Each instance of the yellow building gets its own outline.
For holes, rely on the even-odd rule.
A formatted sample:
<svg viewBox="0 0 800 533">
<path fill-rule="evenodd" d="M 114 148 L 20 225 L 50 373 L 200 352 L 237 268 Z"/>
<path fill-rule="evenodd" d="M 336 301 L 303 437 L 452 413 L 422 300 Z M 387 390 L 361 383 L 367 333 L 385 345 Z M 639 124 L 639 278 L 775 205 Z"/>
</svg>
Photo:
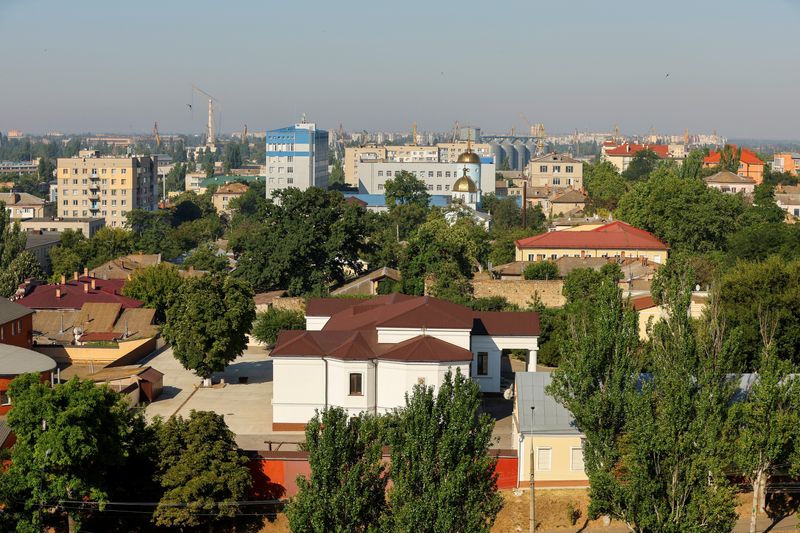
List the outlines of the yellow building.
<svg viewBox="0 0 800 533">
<path fill-rule="evenodd" d="M 78 157 L 66 158 L 59 158 L 57 166 L 57 216 L 63 218 L 103 217 L 107 226 L 121 227 L 126 223 L 126 213 L 133 209 L 155 210 L 157 201 L 157 158 L 149 156 L 100 157 L 98 152 L 91 150 L 82 150 Z"/>
<path fill-rule="evenodd" d="M 512 416 L 513 441 L 518 453 L 518 478 L 520 486 L 528 487 L 531 471 L 531 459 L 533 463 L 534 484 L 536 488 L 586 488 L 590 484 L 584 468 L 583 453 L 583 435 L 577 427 L 571 413 L 546 393 L 546 387 L 552 382 L 550 372 L 517 372 L 515 376 L 514 395 L 514 404 Z"/>
<path fill-rule="evenodd" d="M 629 258 L 634 257 L 660 264 L 665 263 L 668 257 L 669 247 L 650 233 L 620 221 L 616 221 L 588 231 L 558 231 L 545 233 L 516 241 L 516 261 L 527 261 L 555 260 L 561 257 L 590 257 Z"/>
<path fill-rule="evenodd" d="M 212 203 L 217 211 L 220 213 L 225 213 L 229 215 L 232 213 L 230 206 L 231 201 L 244 195 L 249 189 L 247 185 L 237 182 L 231 182 L 233 183 L 224 184 L 216 190 L 212 196 Z"/>
</svg>

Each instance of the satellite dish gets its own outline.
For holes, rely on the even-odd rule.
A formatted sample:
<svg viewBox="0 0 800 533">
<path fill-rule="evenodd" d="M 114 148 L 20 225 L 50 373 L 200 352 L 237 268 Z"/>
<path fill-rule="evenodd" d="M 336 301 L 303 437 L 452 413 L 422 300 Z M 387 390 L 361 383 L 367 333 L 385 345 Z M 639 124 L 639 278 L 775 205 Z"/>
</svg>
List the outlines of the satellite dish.
<svg viewBox="0 0 800 533">
<path fill-rule="evenodd" d="M 509 388 L 504 391 L 503 395 L 504 399 L 509 400 L 513 399 L 514 395 L 514 393 L 513 388 Z"/>
</svg>

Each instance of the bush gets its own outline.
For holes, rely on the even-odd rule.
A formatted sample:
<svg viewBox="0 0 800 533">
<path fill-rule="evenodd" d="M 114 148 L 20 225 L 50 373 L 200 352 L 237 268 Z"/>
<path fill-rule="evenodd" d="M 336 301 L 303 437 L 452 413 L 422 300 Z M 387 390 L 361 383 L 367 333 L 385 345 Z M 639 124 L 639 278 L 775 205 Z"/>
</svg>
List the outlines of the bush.
<svg viewBox="0 0 800 533">
<path fill-rule="evenodd" d="M 558 266 L 552 261 L 537 261 L 526 266 L 523 272 L 523 278 L 527 280 L 547 280 L 559 278 L 559 273 Z"/>
<path fill-rule="evenodd" d="M 281 330 L 297 330 L 305 328 L 305 319 L 302 312 L 282 309 L 277 309 L 273 307 L 266 311 L 258 314 L 255 321 L 252 334 L 254 338 L 263 343 L 270 346 L 276 342 L 278 334 Z"/>
</svg>

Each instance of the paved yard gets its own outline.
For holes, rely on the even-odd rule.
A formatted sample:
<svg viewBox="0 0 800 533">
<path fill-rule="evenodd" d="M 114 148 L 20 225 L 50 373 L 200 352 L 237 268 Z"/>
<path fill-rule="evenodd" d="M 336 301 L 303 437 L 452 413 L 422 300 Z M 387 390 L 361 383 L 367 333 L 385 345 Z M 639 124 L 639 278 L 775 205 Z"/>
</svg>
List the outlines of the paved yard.
<svg viewBox="0 0 800 533">
<path fill-rule="evenodd" d="M 162 396 L 146 408 L 146 417 L 161 416 L 165 418 L 175 415 L 188 416 L 191 410 L 207 410 L 223 415 L 230 429 L 236 434 L 237 442 L 243 449 L 258 450 L 270 449 L 270 441 L 273 449 L 290 450 L 296 449 L 296 443 L 303 440 L 303 433 L 272 433 L 272 360 L 262 349 L 252 348 L 233 362 L 222 372 L 213 375 L 214 388 L 199 388 L 200 379 L 190 371 L 184 369 L 174 357 L 171 348 L 166 348 L 145 362 L 164 374 Z"/>
</svg>

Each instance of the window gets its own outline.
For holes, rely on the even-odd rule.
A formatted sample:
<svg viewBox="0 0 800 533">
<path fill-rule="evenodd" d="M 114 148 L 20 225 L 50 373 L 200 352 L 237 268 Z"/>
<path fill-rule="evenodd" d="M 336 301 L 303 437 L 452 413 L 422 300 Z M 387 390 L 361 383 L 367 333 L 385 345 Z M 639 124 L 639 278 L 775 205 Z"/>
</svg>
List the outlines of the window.
<svg viewBox="0 0 800 533">
<path fill-rule="evenodd" d="M 446 171 L 445 173 L 445 177 L 449 178 L 450 176 L 451 178 L 451 173 L 450 171 Z"/>
<path fill-rule="evenodd" d="M 106 168 L 102 168 L 104 169 L 101 169 L 101 174 L 105 174 L 107 173 L 107 169 Z"/>
<path fill-rule="evenodd" d="M 362 395 L 362 374 L 358 373 L 349 373 L 349 395 L 353 396 L 357 396 Z"/>
<path fill-rule="evenodd" d="M 477 352 L 477 376 L 484 376 L 488 375 L 488 352 Z"/>
<path fill-rule="evenodd" d="M 554 177 L 553 180 L 553 185 L 560 185 L 561 183 L 561 181 L 559 177 Z"/>
<path fill-rule="evenodd" d="M 442 189 L 442 184 L 441 186 L 440 184 L 436 186 L 436 190 L 439 191 L 443 190 Z"/>
<path fill-rule="evenodd" d="M 69 206 L 69 201 L 67 200 L 63 200 L 63 205 L 67 206 L 68 204 Z"/>
<path fill-rule="evenodd" d="M 537 448 L 536 453 L 536 471 L 551 471 L 552 453 L 552 449 L 548 447 L 549 448 Z"/>
<path fill-rule="evenodd" d="M 437 171 L 436 176 L 440 178 L 442 177 L 442 171 Z"/>
<path fill-rule="evenodd" d="M 384 184 L 378 184 L 378 190 L 384 190 Z"/>
<path fill-rule="evenodd" d="M 293 167 L 287 167 L 287 173 L 293 173 Z"/>
<path fill-rule="evenodd" d="M 293 162 L 293 156 L 287 156 L 287 162 Z"/>
<path fill-rule="evenodd" d="M 448 191 L 450 190 L 450 185 L 448 184 L 445 185 L 445 190 Z"/>
<path fill-rule="evenodd" d="M 87 168 L 83 168 L 82 170 L 82 174 L 86 174 L 88 173 L 88 169 Z"/>
<path fill-rule="evenodd" d="M 571 450 L 571 457 L 570 462 L 571 466 L 571 470 L 576 471 L 584 471 L 583 447 L 572 447 Z"/>
<path fill-rule="evenodd" d="M 5 328 L 2 326 L 0 326 L 0 341 L 3 341 L 4 339 L 4 334 Z"/>
<path fill-rule="evenodd" d="M 528 254 L 528 261 L 530 262 L 534 261 L 534 254 Z"/>
<path fill-rule="evenodd" d="M 432 171 L 428 171 L 428 177 L 432 177 L 431 178 L 434 176 L 434 172 Z"/>
<path fill-rule="evenodd" d="M 67 168 L 63 168 L 62 170 L 62 174 L 66 175 L 70 172 L 69 171 Z"/>
<path fill-rule="evenodd" d="M 565 167 L 566 174 L 567 173 L 573 173 L 573 166 L 569 165 Z"/>
<path fill-rule="evenodd" d="M 125 185 L 127 180 L 125 179 L 127 178 L 124 178 L 120 180 L 122 185 Z"/>
<path fill-rule="evenodd" d="M 126 174 L 127 169 L 123 168 L 122 170 L 121 168 L 121 174 Z"/>
<path fill-rule="evenodd" d="M 381 170 L 380 169 L 377 173 L 378 176 L 381 177 L 383 176 L 383 171 Z"/>
<path fill-rule="evenodd" d="M 293 179 L 294 178 L 291 177 L 287 178 L 287 184 L 293 184 Z"/>
<path fill-rule="evenodd" d="M 6 406 L 11 404 L 11 400 L 9 396 L 7 391 L 0 391 L 0 405 Z"/>
<path fill-rule="evenodd" d="M 540 172 L 545 173 L 547 172 L 547 165 L 540 165 Z"/>
</svg>

